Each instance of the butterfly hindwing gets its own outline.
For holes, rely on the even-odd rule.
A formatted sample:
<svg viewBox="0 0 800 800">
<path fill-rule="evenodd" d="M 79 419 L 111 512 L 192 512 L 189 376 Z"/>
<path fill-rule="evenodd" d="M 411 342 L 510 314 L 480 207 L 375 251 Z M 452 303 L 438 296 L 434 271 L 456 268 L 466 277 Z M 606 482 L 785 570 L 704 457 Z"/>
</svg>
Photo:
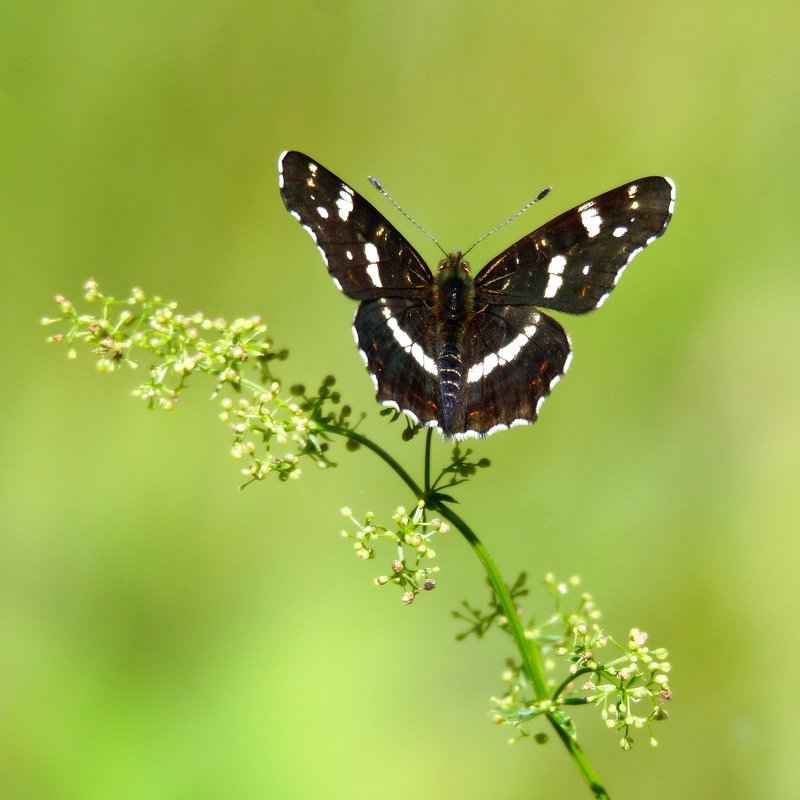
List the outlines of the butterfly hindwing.
<svg viewBox="0 0 800 800">
<path fill-rule="evenodd" d="M 430 271 L 412 246 L 376 208 L 338 177 L 304 154 L 294 151 L 282 153 L 279 163 L 279 187 L 286 207 L 300 222 L 316 243 L 334 281 L 344 294 L 354 299 L 373 299 L 386 296 L 420 297 L 429 295 L 433 278 Z"/>
<path fill-rule="evenodd" d="M 462 405 L 464 418 L 458 421 L 464 432 L 457 437 L 468 435 L 486 435 L 499 428 L 534 422 L 542 402 L 569 366 L 571 351 L 569 339 L 561 325 L 549 316 L 532 307 L 491 305 L 479 310 L 473 318 L 465 348 L 466 355 Z"/>
<path fill-rule="evenodd" d="M 601 305 L 633 257 L 662 234 L 668 225 L 674 207 L 674 184 L 667 178 L 652 176 L 622 185 L 560 215 L 524 237 L 489 262 L 475 278 L 476 293 L 481 302 L 532 305 L 575 314 L 584 313 Z"/>
<path fill-rule="evenodd" d="M 435 321 L 429 307 L 419 301 L 400 298 L 381 298 L 360 303 L 353 325 L 357 344 L 376 386 L 376 397 L 378 401 L 411 415 L 422 424 L 436 422 L 439 417 L 439 389 L 435 350 Z"/>
</svg>

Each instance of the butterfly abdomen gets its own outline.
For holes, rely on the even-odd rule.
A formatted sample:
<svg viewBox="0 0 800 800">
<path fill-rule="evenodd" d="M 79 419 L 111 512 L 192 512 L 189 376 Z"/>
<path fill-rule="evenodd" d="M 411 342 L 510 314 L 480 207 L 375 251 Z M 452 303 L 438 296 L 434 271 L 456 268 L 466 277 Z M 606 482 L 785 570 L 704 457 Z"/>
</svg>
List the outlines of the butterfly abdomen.
<svg viewBox="0 0 800 800">
<path fill-rule="evenodd" d="M 465 377 L 465 333 L 473 311 L 474 299 L 474 287 L 466 264 L 461 259 L 460 253 L 456 251 L 440 264 L 435 286 L 434 318 L 436 323 L 436 354 L 443 434 L 450 435 L 462 429 L 461 399 Z"/>
</svg>

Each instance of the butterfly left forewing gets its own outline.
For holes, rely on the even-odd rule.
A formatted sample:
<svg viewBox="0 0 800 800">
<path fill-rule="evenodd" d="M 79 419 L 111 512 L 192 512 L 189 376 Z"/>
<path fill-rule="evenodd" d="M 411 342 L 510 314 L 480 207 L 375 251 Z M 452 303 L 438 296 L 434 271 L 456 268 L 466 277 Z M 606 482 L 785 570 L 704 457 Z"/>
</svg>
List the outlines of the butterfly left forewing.
<svg viewBox="0 0 800 800">
<path fill-rule="evenodd" d="M 432 277 L 430 271 L 412 246 L 377 209 L 346 183 L 310 157 L 295 151 L 282 153 L 279 162 L 279 183 L 281 195 L 287 208 L 315 241 L 331 276 L 338 288 L 350 298 L 362 300 L 385 296 L 428 297 L 431 292 Z"/>
<path fill-rule="evenodd" d="M 488 263 L 476 278 L 476 298 L 485 303 L 533 305 L 571 313 L 586 313 L 602 304 L 631 260 L 643 249 L 664 233 L 672 215 L 675 196 L 675 186 L 668 178 L 651 176 L 622 185 L 560 215 L 521 239 Z"/>
</svg>

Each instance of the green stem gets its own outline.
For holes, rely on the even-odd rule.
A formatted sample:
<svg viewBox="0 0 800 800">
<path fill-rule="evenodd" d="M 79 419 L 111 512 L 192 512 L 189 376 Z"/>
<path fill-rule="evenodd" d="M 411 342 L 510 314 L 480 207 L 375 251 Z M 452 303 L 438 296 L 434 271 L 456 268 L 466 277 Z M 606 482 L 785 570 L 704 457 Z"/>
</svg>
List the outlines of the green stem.
<svg viewBox="0 0 800 800">
<path fill-rule="evenodd" d="M 580 676 L 584 674 L 590 674 L 597 671 L 587 667 L 579 670 L 574 674 L 565 679 L 552 695 L 552 700 L 556 700 L 568 686 L 576 680 Z"/>
<path fill-rule="evenodd" d="M 569 753 L 588 786 L 597 800 L 610 800 L 609 796 L 584 752 L 574 737 L 557 718 L 555 714 L 548 714 L 547 718 Z"/>
<path fill-rule="evenodd" d="M 428 496 L 432 488 L 430 483 L 431 443 L 432 440 L 433 428 L 429 427 L 426 434 L 424 464 L 424 483 L 426 496 Z"/>
<path fill-rule="evenodd" d="M 327 431 L 353 440 L 375 453 L 401 478 L 418 499 L 425 500 L 430 510 L 435 510 L 458 530 L 470 545 L 483 566 L 508 622 L 509 629 L 519 652 L 525 672 L 531 683 L 537 700 L 547 699 L 547 690 L 540 650 L 536 643 L 527 639 L 511 595 L 491 555 L 472 529 L 460 516 L 441 500 L 427 495 L 408 473 L 389 453 L 369 439 L 354 431 L 334 426 L 325 426 Z M 593 794 L 599 800 L 609 800 L 609 796 L 605 790 L 597 774 L 569 728 L 571 723 L 559 710 L 546 713 L 547 719 L 566 748 Z M 432 430 L 428 429 L 425 452 L 425 487 L 430 490 L 430 447 Z"/>
<path fill-rule="evenodd" d="M 322 428 L 330 433 L 341 435 L 354 441 L 378 455 L 401 479 L 418 499 L 425 499 L 425 493 L 409 474 L 388 452 L 368 438 L 353 430 L 345 429 L 335 425 L 326 425 Z"/>
<path fill-rule="evenodd" d="M 509 590 L 502 578 L 492 557 L 487 549 L 467 523 L 455 512 L 441 501 L 435 501 L 434 506 L 445 519 L 457 528 L 473 549 L 484 568 L 505 615 L 511 633 L 521 657 L 525 671 L 534 689 L 535 699 L 540 700 L 547 696 L 546 682 L 539 647 L 526 638 L 524 630 Z"/>
</svg>

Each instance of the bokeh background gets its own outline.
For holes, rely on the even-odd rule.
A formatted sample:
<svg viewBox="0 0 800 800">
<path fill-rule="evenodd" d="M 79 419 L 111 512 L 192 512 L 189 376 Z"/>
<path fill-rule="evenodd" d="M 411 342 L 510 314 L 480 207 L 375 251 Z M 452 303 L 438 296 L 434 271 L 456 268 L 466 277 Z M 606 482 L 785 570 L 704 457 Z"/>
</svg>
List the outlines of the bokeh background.
<svg viewBox="0 0 800 800">
<path fill-rule="evenodd" d="M 637 625 L 672 650 L 674 699 L 654 750 L 645 741 L 625 754 L 591 710 L 577 715 L 583 745 L 615 798 L 785 798 L 797 796 L 798 716 L 793 684 L 797 661 L 800 424 L 798 414 L 798 209 L 800 109 L 797 2 L 575 3 L 159 2 L 11 2 L 3 3 L 0 28 L 0 254 L 3 274 L 0 514 L 0 795 L 16 800 L 166 798 L 589 797 L 560 744 L 511 746 L 486 716 L 509 646 L 500 635 L 458 644 L 451 609 L 487 596 L 480 568 L 456 534 L 440 542 L 440 587 L 406 609 L 395 592 L 370 585 L 381 565 L 360 563 L 338 535 L 343 504 L 384 517 L 411 497 L 369 454 L 341 455 L 340 469 L 238 491 L 240 465 L 228 457 L 229 437 L 201 380 L 172 414 L 150 413 L 128 394 L 140 378 L 132 372 L 98 376 L 87 353 L 70 363 L 38 324 L 57 291 L 77 299 L 90 275 L 110 294 L 125 295 L 134 284 L 215 316 L 264 315 L 277 342 L 292 349 L 284 379 L 312 383 L 331 370 L 355 407 L 372 409 L 372 388 L 350 338 L 351 303 L 333 288 L 313 244 L 283 209 L 276 185 L 276 157 L 283 148 L 304 149 L 366 193 L 371 172 L 448 248 L 465 247 L 549 183 L 557 188 L 548 199 L 472 253 L 478 266 L 545 219 L 625 180 L 662 171 L 678 184 L 677 213 L 666 237 L 637 259 L 602 312 L 566 321 L 577 353 L 570 373 L 545 405 L 539 423 L 474 444 L 494 464 L 462 496 L 461 512 L 482 536 L 507 576 L 580 573 L 616 636 Z M 418 470 L 421 444 L 401 445 L 398 429 L 373 415 L 363 428 Z M 372 198 L 433 263 L 438 251 L 376 195 Z"/>
</svg>

